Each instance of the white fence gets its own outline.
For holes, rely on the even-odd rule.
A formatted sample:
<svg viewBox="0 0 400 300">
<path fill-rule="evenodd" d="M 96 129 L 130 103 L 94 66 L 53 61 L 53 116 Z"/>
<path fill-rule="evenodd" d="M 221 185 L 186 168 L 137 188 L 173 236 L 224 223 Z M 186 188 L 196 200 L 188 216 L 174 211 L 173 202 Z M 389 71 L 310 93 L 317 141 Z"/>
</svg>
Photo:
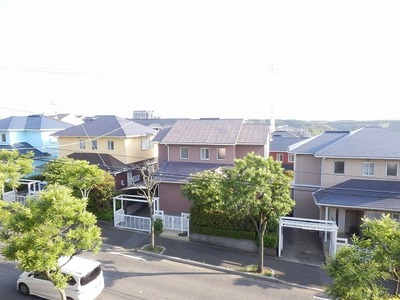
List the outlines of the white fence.
<svg viewBox="0 0 400 300">
<path fill-rule="evenodd" d="M 151 221 L 149 217 L 145 217 L 130 215 L 125 214 L 124 209 L 118 209 L 114 214 L 114 226 L 128 229 L 132 229 L 140 231 L 151 232 Z M 189 232 L 189 214 L 183 213 L 180 216 L 164 215 L 163 211 L 157 211 L 154 216 L 157 219 L 162 219 L 163 223 L 164 230 L 173 230 L 183 232 Z"/>
</svg>

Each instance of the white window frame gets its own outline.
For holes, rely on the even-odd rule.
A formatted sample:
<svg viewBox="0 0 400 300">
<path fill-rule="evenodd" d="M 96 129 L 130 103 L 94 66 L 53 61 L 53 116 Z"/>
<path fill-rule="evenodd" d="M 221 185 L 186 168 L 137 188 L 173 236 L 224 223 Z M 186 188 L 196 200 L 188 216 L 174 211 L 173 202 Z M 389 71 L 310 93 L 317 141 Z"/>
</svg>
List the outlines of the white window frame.
<svg viewBox="0 0 400 300">
<path fill-rule="evenodd" d="M 189 159 L 189 148 L 187 147 L 180 147 L 180 159 Z M 185 149 L 186 150 L 186 154 L 188 155 L 182 155 L 185 154 L 184 151 Z"/>
<path fill-rule="evenodd" d="M 399 166 L 399 164 L 397 163 L 391 162 L 387 162 L 386 164 L 386 168 L 385 175 L 391 177 L 396 176 L 394 177 L 398 176 Z M 391 174 L 388 174 L 388 167 L 389 165 L 393 165 L 394 166 L 395 164 L 396 168 L 396 173 L 395 175 Z"/>
<path fill-rule="evenodd" d="M 2 143 L 6 143 L 7 141 L 7 137 L 5 133 L 1 133 L 1 141 Z"/>
<path fill-rule="evenodd" d="M 289 162 L 293 163 L 295 159 L 295 158 L 294 154 L 290 153 L 288 155 L 288 162 Z"/>
<path fill-rule="evenodd" d="M 84 140 L 79 140 L 80 151 L 81 150 L 87 149 L 86 148 L 86 141 Z"/>
<path fill-rule="evenodd" d="M 208 148 L 200 148 L 200 160 L 210 160 L 210 149 Z"/>
<path fill-rule="evenodd" d="M 375 162 L 363 162 L 362 169 L 362 175 L 365 176 L 374 176 L 375 174 Z"/>
<path fill-rule="evenodd" d="M 97 141 L 98 140 L 92 140 L 91 142 L 92 146 L 92 150 L 98 150 Z"/>
<path fill-rule="evenodd" d="M 276 156 L 276 161 L 281 162 L 283 162 L 284 156 L 282 153 L 277 153 Z"/>
<path fill-rule="evenodd" d="M 151 145 L 150 142 L 150 138 L 142 138 L 141 140 L 141 144 L 142 150 L 146 150 L 150 149 Z"/>
<path fill-rule="evenodd" d="M 217 148 L 217 160 L 226 160 L 226 148 Z"/>
<path fill-rule="evenodd" d="M 107 140 L 107 148 L 110 152 L 111 151 L 115 150 L 115 146 L 114 141 L 109 140 L 108 142 Z"/>
</svg>

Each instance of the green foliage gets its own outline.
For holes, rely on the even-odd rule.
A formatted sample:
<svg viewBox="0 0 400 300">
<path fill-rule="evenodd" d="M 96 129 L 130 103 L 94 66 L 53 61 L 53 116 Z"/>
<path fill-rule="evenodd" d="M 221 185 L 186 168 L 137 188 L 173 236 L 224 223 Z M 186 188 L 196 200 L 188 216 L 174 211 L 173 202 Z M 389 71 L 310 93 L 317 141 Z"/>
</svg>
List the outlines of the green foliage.
<svg viewBox="0 0 400 300">
<path fill-rule="evenodd" d="M 154 224 L 154 231 L 157 232 L 162 232 L 163 230 L 163 223 L 162 219 L 157 219 L 159 218 L 155 219 Z"/>
<path fill-rule="evenodd" d="M 399 295 L 400 271 L 400 223 L 393 220 L 386 216 L 380 220 L 374 220 L 364 219 L 362 226 L 362 238 L 354 236 L 352 240 L 352 246 L 342 247 L 335 256 L 327 261 L 326 268 L 327 273 L 333 278 L 333 283 L 328 289 L 328 293 L 334 297 L 344 299 L 390 299 L 389 291 L 381 284 L 386 281 L 392 282 L 396 285 L 395 294 Z"/>
<path fill-rule="evenodd" d="M 81 193 L 83 198 L 88 198 L 90 192 L 94 187 L 102 184 L 106 178 L 105 171 L 100 169 L 97 165 L 92 165 L 83 160 L 76 160 L 65 157 L 60 157 L 44 166 L 43 174 L 44 178 L 51 184 L 58 184 L 67 186 L 75 190 L 79 190 Z"/>
<path fill-rule="evenodd" d="M 10 188 L 14 188 L 19 186 L 19 180 L 33 171 L 32 159 L 33 155 L 32 151 L 22 156 L 17 150 L 8 150 L 0 149 L 0 188 L 3 189 L 4 186 Z M 0 195 L 4 192 L 0 189 Z"/>
<path fill-rule="evenodd" d="M 47 164 L 43 172 L 43 178 L 51 184 L 57 184 L 64 185 L 71 188 L 73 191 L 73 196 L 87 198 L 88 200 L 88 205 L 87 209 L 103 220 L 112 220 L 112 199 L 115 188 L 115 182 L 113 176 L 107 172 L 99 168 L 98 166 L 89 164 L 87 161 L 81 160 L 76 160 L 65 157 L 60 157 L 55 160 Z"/>
<path fill-rule="evenodd" d="M 194 175 L 189 184 L 183 185 L 181 188 L 181 194 L 186 198 L 190 200 L 195 205 L 203 210 L 216 210 L 221 208 L 223 204 L 222 199 L 222 190 L 221 186 L 222 180 L 222 174 L 210 171 L 206 171 Z"/>
<path fill-rule="evenodd" d="M 45 190 L 41 192 L 39 198 L 28 200 L 26 207 L 19 203 L 1 204 L 0 213 L 0 220 L 3 226 L 0 230 L 0 240 L 5 244 L 1 251 L 6 260 L 17 261 L 20 269 L 26 271 L 33 271 L 37 270 L 44 271 L 48 274 L 53 282 L 61 291 L 67 284 L 58 267 L 58 259 L 62 256 L 70 256 L 85 251 L 98 251 L 101 244 L 101 230 L 96 225 L 96 217 L 86 210 L 86 200 L 73 197 L 69 188 L 57 185 L 49 185 Z"/>
</svg>

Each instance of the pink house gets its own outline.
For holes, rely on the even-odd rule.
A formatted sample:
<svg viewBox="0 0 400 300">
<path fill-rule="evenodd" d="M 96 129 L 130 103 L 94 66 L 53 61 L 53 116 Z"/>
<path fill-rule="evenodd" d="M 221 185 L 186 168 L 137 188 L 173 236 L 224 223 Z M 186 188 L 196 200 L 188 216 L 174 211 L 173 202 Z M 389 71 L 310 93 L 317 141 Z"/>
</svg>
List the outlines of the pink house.
<svg viewBox="0 0 400 300">
<path fill-rule="evenodd" d="M 189 213 L 191 203 L 181 195 L 181 186 L 190 180 L 191 175 L 207 170 L 215 170 L 219 168 L 233 165 L 234 159 L 243 157 L 252 152 L 264 157 L 269 157 L 270 126 L 265 124 L 246 124 L 243 119 L 180 119 L 169 127 L 162 129 L 152 141 L 158 144 L 159 182 L 159 208 L 167 214 Z"/>
</svg>

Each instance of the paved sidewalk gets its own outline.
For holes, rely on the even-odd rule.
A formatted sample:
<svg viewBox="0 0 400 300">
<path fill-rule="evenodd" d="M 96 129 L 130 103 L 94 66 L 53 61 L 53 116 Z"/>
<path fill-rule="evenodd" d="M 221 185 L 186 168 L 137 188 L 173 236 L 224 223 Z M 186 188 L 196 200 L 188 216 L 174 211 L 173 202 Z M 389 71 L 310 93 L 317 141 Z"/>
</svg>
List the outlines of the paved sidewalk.
<svg viewBox="0 0 400 300">
<path fill-rule="evenodd" d="M 176 234 L 171 234 L 167 232 L 156 238 L 156 245 L 165 247 L 163 254 L 167 259 L 169 257 L 190 262 L 195 262 L 223 268 L 230 270 L 237 270 L 241 267 L 258 264 L 258 254 L 240 251 L 209 245 L 190 242 L 187 237 L 180 237 Z M 330 279 L 320 265 L 303 263 L 276 257 L 264 256 L 264 266 L 273 270 L 275 279 L 290 284 L 313 289 L 321 292 L 321 297 L 325 296 L 323 292 L 326 285 L 330 283 Z M 123 248 L 127 250 L 139 249 L 150 242 L 150 235 L 146 233 L 142 233 L 134 231 L 121 229 L 108 225 L 101 224 L 103 241 L 106 244 Z"/>
</svg>

